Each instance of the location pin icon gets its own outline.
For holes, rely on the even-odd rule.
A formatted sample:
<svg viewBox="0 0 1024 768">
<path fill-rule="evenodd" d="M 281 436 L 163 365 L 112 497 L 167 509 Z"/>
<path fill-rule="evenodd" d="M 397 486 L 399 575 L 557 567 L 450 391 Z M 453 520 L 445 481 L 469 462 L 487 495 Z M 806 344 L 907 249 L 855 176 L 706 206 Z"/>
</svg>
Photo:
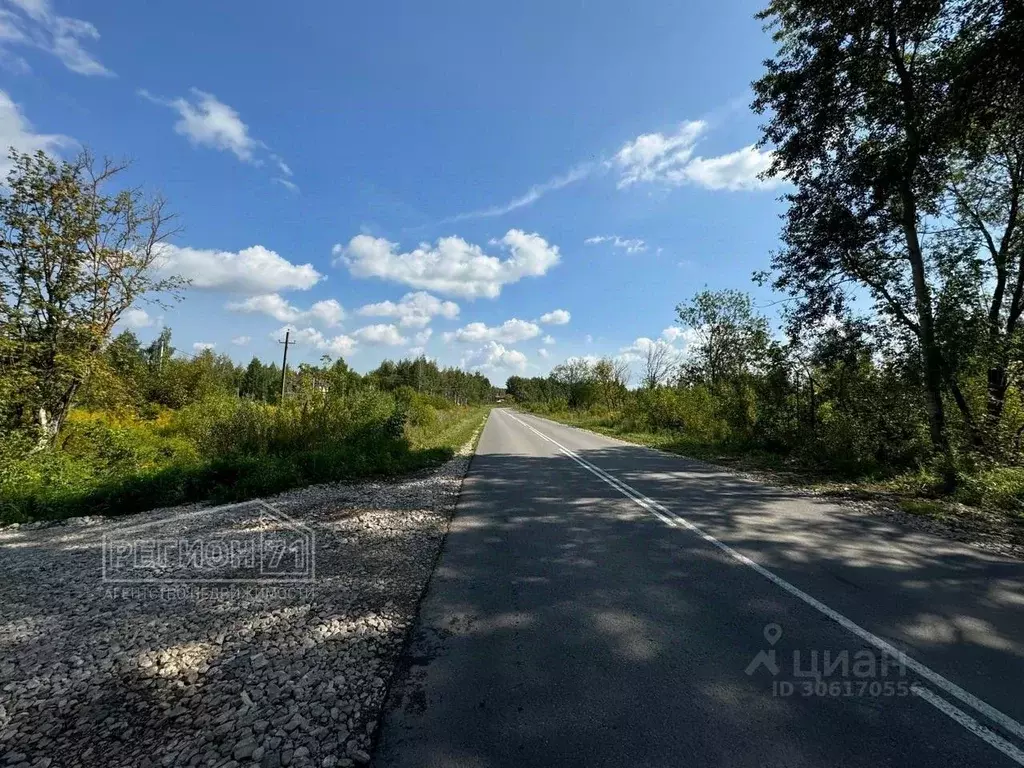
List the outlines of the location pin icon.
<svg viewBox="0 0 1024 768">
<path fill-rule="evenodd" d="M 764 628 L 764 635 L 768 643 L 773 646 L 782 636 L 782 629 L 777 623 L 769 623 Z"/>
</svg>

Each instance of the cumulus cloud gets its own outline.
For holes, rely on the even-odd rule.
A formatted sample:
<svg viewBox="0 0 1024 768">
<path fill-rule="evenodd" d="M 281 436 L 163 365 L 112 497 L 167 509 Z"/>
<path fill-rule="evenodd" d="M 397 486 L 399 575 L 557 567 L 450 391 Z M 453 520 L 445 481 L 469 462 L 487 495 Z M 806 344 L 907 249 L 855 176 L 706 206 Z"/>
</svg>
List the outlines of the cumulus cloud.
<svg viewBox="0 0 1024 768">
<path fill-rule="evenodd" d="M 424 347 L 432 335 L 432 329 L 427 328 L 417 333 L 413 337 L 413 343 L 418 347 Z"/>
<path fill-rule="evenodd" d="M 571 319 L 571 314 L 567 311 L 563 309 L 557 309 L 550 312 L 546 313 L 540 317 L 539 322 L 543 324 L 552 325 L 564 325 L 569 323 Z"/>
<path fill-rule="evenodd" d="M 10 147 L 24 153 L 30 153 L 40 150 L 55 155 L 60 149 L 73 145 L 74 141 L 68 137 L 56 134 L 44 134 L 36 133 L 17 105 L 4 90 L 0 90 L 0 147 L 4 148 L 0 154 L 0 177 L 5 177 L 11 167 L 7 154 Z M 0 184 L 4 179 L 0 178 Z"/>
<path fill-rule="evenodd" d="M 497 326 L 491 327 L 481 322 L 474 322 L 452 333 L 444 334 L 445 341 L 453 340 L 463 343 L 478 343 L 484 341 L 493 341 L 509 343 L 530 339 L 540 335 L 541 331 L 540 327 L 534 323 L 513 318 Z"/>
<path fill-rule="evenodd" d="M 458 316 L 460 309 L 456 303 L 442 300 L 424 291 L 406 293 L 398 302 L 387 301 L 365 305 L 356 311 L 361 315 L 368 316 L 390 317 L 397 319 L 399 324 L 404 327 L 422 327 L 428 325 L 435 316 L 451 319 Z"/>
<path fill-rule="evenodd" d="M 683 346 L 687 346 L 692 343 L 696 336 L 696 332 L 690 328 L 683 328 L 676 326 L 671 326 L 662 330 L 661 339 L 671 344 L 681 341 Z"/>
<path fill-rule="evenodd" d="M 399 346 L 407 343 L 407 339 L 401 335 L 400 331 L 395 325 L 389 324 L 375 324 L 355 330 L 351 335 L 359 341 L 373 345 Z"/>
<path fill-rule="evenodd" d="M 483 370 L 488 371 L 507 370 L 524 371 L 528 360 L 524 354 L 516 350 L 507 348 L 503 345 L 494 341 L 490 341 L 483 346 L 467 354 L 461 361 L 461 367 L 472 370 Z"/>
<path fill-rule="evenodd" d="M 149 327 L 153 325 L 155 321 L 144 309 L 138 308 L 131 308 L 122 314 L 121 322 L 131 328 L 139 329 Z"/>
<path fill-rule="evenodd" d="M 313 348 L 322 352 L 336 356 L 347 356 L 355 352 L 357 347 L 357 341 L 350 336 L 342 334 L 331 337 L 327 337 L 320 331 L 312 327 L 298 328 L 291 326 L 285 326 L 270 336 L 275 339 L 280 340 L 285 337 L 286 332 L 290 332 L 292 341 L 299 345 Z"/>
<path fill-rule="evenodd" d="M 354 277 L 375 277 L 445 294 L 461 296 L 470 299 L 481 297 L 496 298 L 504 286 L 528 277 L 542 276 L 560 262 L 559 249 L 539 235 L 511 229 L 497 244 L 509 253 L 506 258 L 486 254 L 481 247 L 454 236 L 441 238 L 432 246 L 426 242 L 413 251 L 401 253 L 396 244 L 382 238 L 360 235 L 353 237 L 347 246 L 336 244 L 333 249 L 337 263 L 345 264 Z"/>
<path fill-rule="evenodd" d="M 283 322 L 295 322 L 303 313 L 278 294 L 274 293 L 253 296 L 239 302 L 231 302 L 226 305 L 228 310 L 245 313 L 261 313 Z"/>
<path fill-rule="evenodd" d="M 772 163 L 772 152 L 761 151 L 753 144 L 736 151 L 725 155 L 705 159 L 700 157 L 694 158 L 687 166 L 687 177 L 693 182 L 708 189 L 735 191 L 774 188 L 783 182 L 780 178 L 761 180 L 758 175 L 768 170 Z"/>
<path fill-rule="evenodd" d="M 340 303 L 333 299 L 319 301 L 314 303 L 306 313 L 311 320 L 318 321 L 328 327 L 333 327 L 339 325 L 346 315 Z"/>
<path fill-rule="evenodd" d="M 238 346 L 244 346 L 249 344 L 251 340 L 251 337 L 247 335 L 243 335 L 232 338 L 231 343 Z"/>
<path fill-rule="evenodd" d="M 544 348 L 540 348 L 538 351 L 538 355 L 542 358 L 546 359 L 548 358 L 550 354 L 548 350 Z"/>
<path fill-rule="evenodd" d="M 555 338 L 549 334 L 543 337 L 542 343 L 546 345 L 554 345 L 556 342 Z"/>
<path fill-rule="evenodd" d="M 674 359 L 679 359 L 686 351 L 689 346 L 696 339 L 696 333 L 693 329 L 671 326 L 663 330 L 658 339 L 643 337 L 636 338 L 630 345 L 620 349 L 618 359 L 628 362 L 636 362 L 645 358 L 649 350 L 653 348 L 665 349 Z"/>
<path fill-rule="evenodd" d="M 586 244 L 597 244 L 608 243 L 614 248 L 622 249 L 631 254 L 645 251 L 647 247 L 645 241 L 641 239 L 626 239 L 616 235 L 610 236 L 596 236 L 588 238 L 583 242 Z"/>
<path fill-rule="evenodd" d="M 159 245 L 156 263 L 158 270 L 165 275 L 178 275 L 191 281 L 191 286 L 195 288 L 259 294 L 291 289 L 305 290 L 316 284 L 323 276 L 310 264 L 296 265 L 261 245 L 255 245 L 237 252 L 198 249 L 165 244 Z"/>
<path fill-rule="evenodd" d="M 748 190 L 772 188 L 781 183 L 778 179 L 760 180 L 757 175 L 769 167 L 772 158 L 770 151 L 761 151 L 752 145 L 728 154 L 707 158 L 695 156 L 696 144 L 708 130 L 705 121 L 689 121 L 681 124 L 676 132 L 668 135 L 660 133 L 644 134 L 625 144 L 609 163 L 620 171 L 618 186 L 622 188 L 641 182 L 656 183 L 671 186 L 692 184 L 715 190 Z"/>
<path fill-rule="evenodd" d="M 207 351 L 212 351 L 216 347 L 216 343 L 210 342 L 195 342 L 192 346 L 193 351 L 198 354 Z"/>
<path fill-rule="evenodd" d="M 254 295 L 242 301 L 227 303 L 226 308 L 235 312 L 265 314 L 281 322 L 292 323 L 311 322 L 329 327 L 338 326 L 346 315 L 340 303 L 333 299 L 318 301 L 307 310 L 301 310 L 276 293 Z"/>
<path fill-rule="evenodd" d="M 22 58 L 11 52 L 11 48 L 19 46 L 36 48 L 56 56 L 70 71 L 87 76 L 110 76 L 114 74 L 85 49 L 84 44 L 98 40 L 100 35 L 96 27 L 87 21 L 58 15 L 54 13 L 48 0 L 8 0 L 7 8 L 0 10 L 0 48 L 11 62 L 21 71 L 29 71 L 29 66 Z"/>
</svg>

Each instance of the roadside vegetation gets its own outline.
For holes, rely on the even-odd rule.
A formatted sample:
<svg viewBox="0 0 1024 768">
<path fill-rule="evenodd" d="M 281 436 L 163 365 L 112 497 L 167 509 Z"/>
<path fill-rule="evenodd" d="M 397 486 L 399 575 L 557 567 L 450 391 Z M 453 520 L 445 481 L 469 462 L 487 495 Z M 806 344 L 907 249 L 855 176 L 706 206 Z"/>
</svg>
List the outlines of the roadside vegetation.
<svg viewBox="0 0 1024 768">
<path fill-rule="evenodd" d="M 185 283 L 159 274 L 159 245 L 173 230 L 162 201 L 146 199 L 139 190 L 104 191 L 124 167 L 83 155 L 70 163 L 14 152 L 6 189 L 0 197 L 3 234 L 0 249 L 0 522 L 19 522 L 87 514 L 124 514 L 183 502 L 239 500 L 313 483 L 390 476 L 441 464 L 469 439 L 484 419 L 493 390 L 485 376 L 441 368 L 426 359 L 385 362 L 363 377 L 340 359 L 323 358 L 319 365 L 302 364 L 286 373 L 255 358 L 244 368 L 209 350 L 192 357 L 176 352 L 169 328 L 145 347 L 130 330 L 112 336 L 120 317 L 140 300 L 173 301 Z"/>
<path fill-rule="evenodd" d="M 784 481 L 855 495 L 888 495 L 904 501 L 914 514 L 943 518 L 956 515 L 939 502 L 953 501 L 994 511 L 1024 532 L 1024 469 L 1021 465 L 1024 401 L 1018 388 L 1010 390 L 1003 405 L 999 430 L 986 435 L 984 446 L 974 446 L 968 424 L 953 417 L 948 428 L 955 450 L 955 483 L 948 486 L 943 463 L 930 439 L 919 361 L 914 349 L 885 346 L 861 323 L 831 322 L 816 335 L 786 340 L 770 336 L 768 320 L 756 312 L 749 297 L 740 293 L 703 291 L 677 308 L 678 327 L 686 341 L 685 352 L 663 340 L 650 340 L 637 351 L 615 358 L 567 360 L 545 378 L 510 377 L 506 389 L 519 407 L 556 420 L 630 441 L 744 470 L 768 470 Z M 986 399 L 985 377 L 963 378 L 964 389 L 971 405 L 983 407 Z M 640 376 L 630 389 L 631 365 Z"/>
</svg>

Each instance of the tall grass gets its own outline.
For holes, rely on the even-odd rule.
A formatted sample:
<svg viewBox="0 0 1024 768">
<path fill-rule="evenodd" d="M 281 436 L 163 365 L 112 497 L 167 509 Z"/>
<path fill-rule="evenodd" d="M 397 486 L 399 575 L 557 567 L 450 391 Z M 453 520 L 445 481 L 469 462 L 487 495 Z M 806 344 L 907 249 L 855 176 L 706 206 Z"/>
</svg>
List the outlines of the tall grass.
<svg viewBox="0 0 1024 768">
<path fill-rule="evenodd" d="M 226 396 L 211 397 L 177 411 L 163 410 L 150 413 L 148 419 L 125 413 L 74 411 L 56 449 L 37 452 L 24 436 L 11 435 L 0 441 L 0 519 L 6 522 L 51 519 L 87 514 L 127 514 L 156 507 L 199 501 L 231 501 L 271 494 L 301 485 L 389 476 L 439 464 L 452 456 L 482 421 L 487 408 L 454 407 L 445 401 L 402 392 L 396 395 L 364 387 L 341 398 L 313 398 L 274 406 Z"/>
</svg>

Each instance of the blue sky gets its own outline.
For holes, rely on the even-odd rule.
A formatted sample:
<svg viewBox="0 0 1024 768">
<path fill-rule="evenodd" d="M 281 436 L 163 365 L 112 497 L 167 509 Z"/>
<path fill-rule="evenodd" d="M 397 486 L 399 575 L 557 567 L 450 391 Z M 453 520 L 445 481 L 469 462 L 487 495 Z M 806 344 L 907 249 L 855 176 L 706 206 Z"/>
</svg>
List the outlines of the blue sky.
<svg viewBox="0 0 1024 768">
<path fill-rule="evenodd" d="M 686 338 L 669 332 L 676 304 L 704 286 L 747 288 L 766 306 L 771 297 L 750 283 L 751 272 L 765 267 L 778 236 L 779 190 L 756 180 L 769 155 L 750 147 L 759 139 L 758 118 L 748 111 L 749 85 L 773 48 L 754 15 L 759 3 L 598 2 L 270 3 L 263 2 L 87 3 L 68 0 L 0 0 L 0 141 L 24 149 L 40 147 L 68 156 L 83 144 L 98 154 L 132 158 L 131 180 L 166 195 L 185 230 L 168 246 L 163 263 L 194 281 L 183 300 L 168 311 L 143 303 L 124 320 L 146 341 L 167 323 L 180 350 L 208 343 L 239 361 L 279 356 L 278 332 L 290 325 L 301 342 L 291 353 L 300 361 L 341 354 L 359 371 L 421 350 L 445 364 L 479 368 L 499 384 L 510 374 L 541 375 L 570 355 L 630 355 L 659 339 L 682 350 Z"/>
</svg>

